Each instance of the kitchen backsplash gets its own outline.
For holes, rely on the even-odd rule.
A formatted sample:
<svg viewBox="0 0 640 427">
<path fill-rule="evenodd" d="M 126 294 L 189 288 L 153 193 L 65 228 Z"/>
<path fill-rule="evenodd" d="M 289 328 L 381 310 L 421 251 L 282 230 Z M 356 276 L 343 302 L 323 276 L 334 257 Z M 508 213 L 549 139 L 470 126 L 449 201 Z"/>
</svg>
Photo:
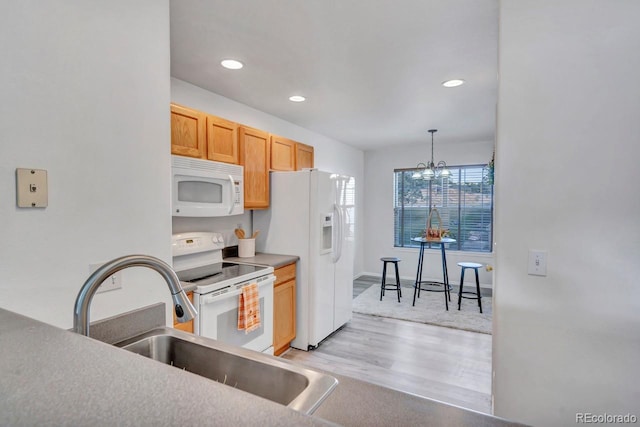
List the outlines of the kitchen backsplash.
<svg viewBox="0 0 640 427">
<path fill-rule="evenodd" d="M 172 217 L 172 234 L 198 231 L 215 232 L 222 233 L 226 247 L 238 246 L 238 240 L 234 233 L 235 228 L 243 228 L 247 234 L 253 233 L 252 226 L 252 220 L 251 211 L 245 211 L 244 214 L 225 217 L 206 218 L 192 217 Z"/>
</svg>

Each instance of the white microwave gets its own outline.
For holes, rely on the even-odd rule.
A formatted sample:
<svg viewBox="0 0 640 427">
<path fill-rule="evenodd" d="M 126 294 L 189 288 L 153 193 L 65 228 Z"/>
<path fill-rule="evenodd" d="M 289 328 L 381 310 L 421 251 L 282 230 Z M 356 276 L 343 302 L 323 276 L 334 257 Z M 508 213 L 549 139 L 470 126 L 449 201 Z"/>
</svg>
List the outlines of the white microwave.
<svg viewBox="0 0 640 427">
<path fill-rule="evenodd" d="M 217 217 L 244 214 L 244 204 L 243 167 L 238 165 L 198 159 L 172 155 L 172 183 L 171 194 L 172 216 L 201 217 Z"/>
</svg>

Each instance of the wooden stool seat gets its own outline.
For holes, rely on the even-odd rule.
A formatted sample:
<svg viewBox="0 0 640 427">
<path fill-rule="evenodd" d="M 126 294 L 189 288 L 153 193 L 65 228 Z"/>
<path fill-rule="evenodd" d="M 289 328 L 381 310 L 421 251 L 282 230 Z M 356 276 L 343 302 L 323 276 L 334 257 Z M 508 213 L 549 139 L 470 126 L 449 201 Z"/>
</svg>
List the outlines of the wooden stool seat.
<svg viewBox="0 0 640 427">
<path fill-rule="evenodd" d="M 386 290 L 392 290 L 397 291 L 397 297 L 399 302 L 402 295 L 401 292 L 401 286 L 400 282 L 398 264 L 402 260 L 395 257 L 383 257 L 379 259 L 383 262 L 383 268 L 381 286 L 380 300 L 381 302 Z M 386 283 L 387 264 L 392 263 L 395 267 L 396 284 Z"/>
<path fill-rule="evenodd" d="M 484 266 L 478 263 L 470 262 L 460 262 L 456 264 L 461 267 L 461 276 L 458 295 L 458 310 L 462 309 L 461 308 L 461 304 L 462 298 L 471 299 L 477 299 L 480 313 L 482 313 L 481 297 L 481 293 L 479 283 L 479 276 L 478 269 Z M 473 269 L 475 273 L 476 288 L 476 292 L 467 291 L 463 292 L 464 279 L 465 269 Z"/>
</svg>

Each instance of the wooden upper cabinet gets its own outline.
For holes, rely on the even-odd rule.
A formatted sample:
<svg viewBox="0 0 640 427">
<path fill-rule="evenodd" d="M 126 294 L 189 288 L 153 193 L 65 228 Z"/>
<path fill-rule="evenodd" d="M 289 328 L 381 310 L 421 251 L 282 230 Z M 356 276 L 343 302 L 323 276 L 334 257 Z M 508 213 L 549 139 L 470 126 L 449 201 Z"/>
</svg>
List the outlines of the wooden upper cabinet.
<svg viewBox="0 0 640 427">
<path fill-rule="evenodd" d="M 206 115 L 207 133 L 207 142 L 206 159 L 211 160 L 229 163 L 239 164 L 238 132 L 237 134 L 238 124 L 215 116 Z"/>
<path fill-rule="evenodd" d="M 270 140 L 271 160 L 270 162 L 271 170 L 282 171 L 295 171 L 295 148 L 296 144 L 294 141 L 275 135 L 270 135 Z"/>
<path fill-rule="evenodd" d="M 206 145 L 206 114 L 199 111 L 183 107 L 175 104 L 171 104 L 171 154 L 200 158 L 204 158 Z"/>
<path fill-rule="evenodd" d="M 295 157 L 296 161 L 295 170 L 301 170 L 304 168 L 314 168 L 314 147 L 300 143 L 296 143 L 295 149 L 296 153 Z"/>
<path fill-rule="evenodd" d="M 239 126 L 238 130 L 240 153 L 240 163 L 244 168 L 244 201 L 246 209 L 263 209 L 269 207 L 269 175 L 270 145 L 269 134 L 263 131 L 243 126 Z"/>
</svg>

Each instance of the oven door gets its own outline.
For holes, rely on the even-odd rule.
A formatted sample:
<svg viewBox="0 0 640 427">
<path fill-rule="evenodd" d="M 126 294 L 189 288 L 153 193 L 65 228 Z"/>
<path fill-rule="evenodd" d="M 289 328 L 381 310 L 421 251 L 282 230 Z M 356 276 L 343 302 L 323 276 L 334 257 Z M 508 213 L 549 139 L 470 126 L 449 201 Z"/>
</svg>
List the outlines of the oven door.
<svg viewBox="0 0 640 427">
<path fill-rule="evenodd" d="M 261 352 L 273 354 L 273 285 L 275 281 L 275 276 L 270 275 L 236 284 L 224 289 L 206 294 L 194 293 L 194 301 L 198 309 L 198 313 L 195 323 L 194 333 L 198 335 Z M 261 325 L 258 329 L 248 333 L 237 329 L 239 297 L 243 286 L 257 282 L 259 286 L 259 297 L 260 303 Z"/>
</svg>

